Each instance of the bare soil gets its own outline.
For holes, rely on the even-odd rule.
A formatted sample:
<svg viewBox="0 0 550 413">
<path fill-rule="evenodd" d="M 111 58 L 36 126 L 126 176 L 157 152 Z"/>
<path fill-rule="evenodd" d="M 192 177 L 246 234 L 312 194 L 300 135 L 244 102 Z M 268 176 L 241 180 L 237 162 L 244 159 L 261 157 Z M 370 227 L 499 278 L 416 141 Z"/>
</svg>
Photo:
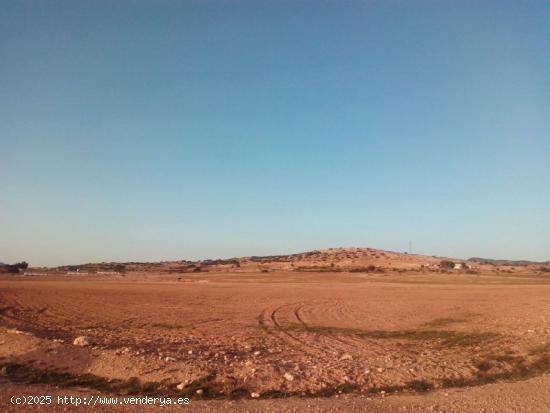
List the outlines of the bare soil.
<svg viewBox="0 0 550 413">
<path fill-rule="evenodd" d="M 0 407 L 24 412 L 24 408 L 9 406 L 9 394 L 24 392 L 84 392 L 191 397 L 193 411 L 364 411 L 425 411 L 430 408 L 440 411 L 550 411 L 548 390 L 550 367 L 550 279 L 533 273 L 504 276 L 491 272 L 474 274 L 456 273 L 404 273 L 388 270 L 381 273 L 359 272 L 297 271 L 185 273 L 184 277 L 151 272 L 128 273 L 125 277 L 70 276 L 26 277 L 4 276 L 0 281 Z M 84 348 L 72 345 L 77 336 L 87 336 L 92 344 Z"/>
</svg>

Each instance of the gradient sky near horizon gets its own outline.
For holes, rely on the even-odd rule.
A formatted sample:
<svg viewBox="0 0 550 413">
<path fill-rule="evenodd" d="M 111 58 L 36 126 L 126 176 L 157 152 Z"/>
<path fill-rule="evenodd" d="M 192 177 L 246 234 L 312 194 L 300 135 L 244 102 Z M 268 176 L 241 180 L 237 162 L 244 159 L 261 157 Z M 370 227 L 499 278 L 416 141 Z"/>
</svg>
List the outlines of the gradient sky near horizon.
<svg viewBox="0 0 550 413">
<path fill-rule="evenodd" d="M 411 239 L 415 253 L 467 258 L 471 256 L 541 260 L 550 260 L 550 2 L 540 1 L 105 1 L 22 1 L 3 1 L 0 13 L 0 262 L 28 261 L 32 266 L 105 261 L 141 261 L 210 258 L 287 253 L 337 246 L 360 246 L 405 251 Z"/>
</svg>

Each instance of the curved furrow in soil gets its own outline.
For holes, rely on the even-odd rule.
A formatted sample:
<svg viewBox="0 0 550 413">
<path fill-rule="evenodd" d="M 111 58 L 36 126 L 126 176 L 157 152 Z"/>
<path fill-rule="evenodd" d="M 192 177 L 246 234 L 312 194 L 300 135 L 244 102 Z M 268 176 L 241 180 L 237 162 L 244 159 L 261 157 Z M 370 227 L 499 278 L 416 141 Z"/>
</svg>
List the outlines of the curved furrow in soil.
<svg viewBox="0 0 550 413">
<path fill-rule="evenodd" d="M 370 359 L 374 356 L 379 357 L 383 356 L 386 352 L 382 346 L 374 341 L 363 338 L 357 337 L 352 334 L 324 334 L 318 333 L 321 338 L 327 343 L 327 346 L 337 351 L 340 355 L 347 354 L 351 354 L 354 358 L 365 359 Z M 323 319 L 336 326 L 349 323 L 343 315 L 343 311 L 334 310 L 338 303 L 337 301 L 328 301 L 323 303 L 318 303 L 318 305 L 302 305 L 295 309 L 295 315 L 297 319 L 304 328 L 310 330 L 314 329 L 315 327 L 305 322 L 305 317 L 301 313 L 302 309 L 309 308 L 314 312 L 323 313 L 326 308 L 333 310 L 324 314 L 341 314 L 340 317 L 323 316 Z"/>
<path fill-rule="evenodd" d="M 383 357 L 387 351 L 381 344 L 374 341 L 362 338 L 357 338 L 352 335 L 340 334 L 332 334 L 312 333 L 317 335 L 324 344 L 325 351 L 332 355 L 330 362 L 326 366 L 327 369 L 343 368 L 342 363 L 352 364 L 347 369 L 354 372 L 355 375 L 363 373 L 367 368 L 363 367 L 375 360 Z M 294 310 L 295 317 L 305 329 L 310 330 L 316 328 L 306 322 L 303 315 L 301 314 L 301 310 L 306 307 L 305 304 L 296 307 Z M 325 302 L 315 306 L 307 306 L 310 308 L 327 308 L 334 307 L 334 302 Z M 338 325 L 342 320 L 335 320 L 333 324 Z"/>
<path fill-rule="evenodd" d="M 284 345 L 292 348 L 300 354 L 306 356 L 310 364 L 316 364 L 321 366 L 325 371 L 327 366 L 331 365 L 335 358 L 334 351 L 332 348 L 314 341 L 314 337 L 318 338 L 319 334 L 303 332 L 301 335 L 306 338 L 300 338 L 288 331 L 286 331 L 287 325 L 282 324 L 278 317 L 281 311 L 288 308 L 293 308 L 297 304 L 292 303 L 279 306 L 272 310 L 268 308 L 264 309 L 258 318 L 259 324 L 265 332 L 275 338 Z M 328 369 L 327 377 L 332 379 L 332 373 Z M 301 359 L 298 355 L 296 360 Z M 292 316 L 295 313 L 291 312 Z"/>
</svg>

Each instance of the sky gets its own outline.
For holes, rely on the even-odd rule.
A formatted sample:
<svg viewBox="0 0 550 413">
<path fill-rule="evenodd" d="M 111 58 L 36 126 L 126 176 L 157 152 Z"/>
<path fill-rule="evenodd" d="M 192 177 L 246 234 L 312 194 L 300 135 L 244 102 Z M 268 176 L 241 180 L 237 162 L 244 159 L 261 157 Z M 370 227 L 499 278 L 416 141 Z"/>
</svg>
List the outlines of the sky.
<svg viewBox="0 0 550 413">
<path fill-rule="evenodd" d="M 111 261 L 151 261 L 279 254 L 342 246 L 361 246 L 406 252 L 410 240 L 415 253 L 463 258 L 474 256 L 550 261 L 550 3 L 546 1 L 395 1 L 163 1 L 49 1 L 7 0 L 0 12 L 0 262 L 26 261 L 35 266 Z"/>
</svg>

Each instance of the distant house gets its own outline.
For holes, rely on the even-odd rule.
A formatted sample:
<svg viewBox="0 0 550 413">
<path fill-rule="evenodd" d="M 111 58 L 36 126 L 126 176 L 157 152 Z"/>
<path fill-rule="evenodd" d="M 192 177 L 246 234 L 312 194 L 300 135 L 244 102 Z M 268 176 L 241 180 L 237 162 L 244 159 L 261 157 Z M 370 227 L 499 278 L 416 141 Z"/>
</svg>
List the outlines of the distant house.
<svg viewBox="0 0 550 413">
<path fill-rule="evenodd" d="M 465 270 L 470 269 L 470 266 L 467 264 L 463 262 L 459 262 L 461 263 L 455 263 L 454 265 L 454 269 L 457 270 Z"/>
</svg>

